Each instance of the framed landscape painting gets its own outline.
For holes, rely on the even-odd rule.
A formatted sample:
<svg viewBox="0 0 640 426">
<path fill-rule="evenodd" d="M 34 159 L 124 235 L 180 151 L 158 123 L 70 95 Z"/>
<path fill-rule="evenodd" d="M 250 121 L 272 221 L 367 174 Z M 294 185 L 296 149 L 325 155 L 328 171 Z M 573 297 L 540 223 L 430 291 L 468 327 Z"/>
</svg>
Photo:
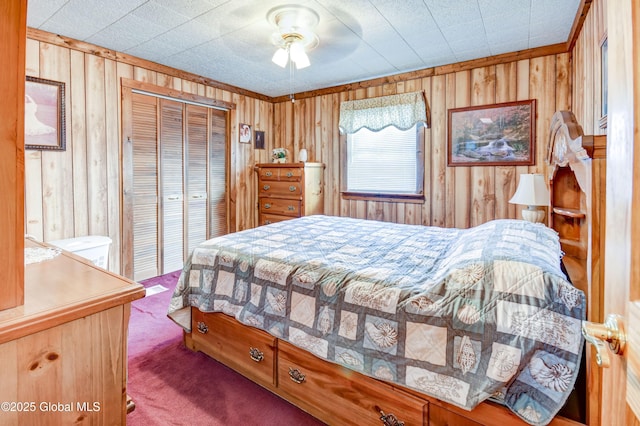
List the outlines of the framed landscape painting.
<svg viewBox="0 0 640 426">
<path fill-rule="evenodd" d="M 25 90 L 25 149 L 52 150 L 65 150 L 65 83 L 27 76 Z"/>
<path fill-rule="evenodd" d="M 447 138 L 449 166 L 520 165 L 533 165 L 535 161 L 535 100 L 528 100 L 506 103 L 450 109 L 448 111 L 448 133 Z"/>
</svg>

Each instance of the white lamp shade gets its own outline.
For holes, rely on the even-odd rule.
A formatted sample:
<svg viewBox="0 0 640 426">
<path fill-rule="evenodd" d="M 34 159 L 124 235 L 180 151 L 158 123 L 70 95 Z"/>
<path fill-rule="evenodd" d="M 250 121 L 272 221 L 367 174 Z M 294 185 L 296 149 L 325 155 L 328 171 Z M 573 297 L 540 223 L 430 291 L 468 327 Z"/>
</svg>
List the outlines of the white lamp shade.
<svg viewBox="0 0 640 426">
<path fill-rule="evenodd" d="M 288 51 L 282 48 L 278 48 L 278 49 L 274 54 L 271 61 L 283 68 L 286 66 L 288 59 Z"/>
<path fill-rule="evenodd" d="M 532 206 L 549 206 L 549 194 L 543 174 L 521 174 L 519 184 L 515 193 L 508 203 Z"/>
</svg>

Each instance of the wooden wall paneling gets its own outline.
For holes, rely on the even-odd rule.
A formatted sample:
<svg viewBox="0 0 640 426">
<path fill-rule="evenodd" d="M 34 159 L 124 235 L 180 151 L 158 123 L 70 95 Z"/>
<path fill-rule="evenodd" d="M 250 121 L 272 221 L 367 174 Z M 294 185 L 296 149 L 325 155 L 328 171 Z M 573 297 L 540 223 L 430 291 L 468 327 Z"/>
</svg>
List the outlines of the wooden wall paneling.
<svg viewBox="0 0 640 426">
<path fill-rule="evenodd" d="M 468 228 L 471 224 L 471 189 L 472 185 L 470 167 L 462 166 L 458 166 L 454 168 L 455 172 L 455 194 L 454 223 L 456 228 Z M 471 75 L 470 71 L 455 72 L 455 83 L 456 87 L 455 96 L 455 107 L 462 107 L 471 106 Z"/>
<path fill-rule="evenodd" d="M 74 231 L 73 198 L 72 144 L 68 143 L 65 151 L 42 151 L 42 160 L 43 204 L 44 232 L 44 241 L 54 240 L 73 236 Z M 68 93 L 70 86 L 70 59 L 69 50 L 45 43 L 40 43 L 40 77 L 46 79 L 65 82 L 65 99 L 67 112 L 70 108 Z M 70 141 L 71 136 L 70 127 L 66 125 L 66 140 Z M 67 117 L 67 125 L 70 119 Z"/>
<path fill-rule="evenodd" d="M 106 114 L 105 65 L 105 58 L 89 55 L 86 58 L 85 76 L 86 82 L 85 92 L 86 96 L 87 147 L 87 169 L 88 201 L 89 233 L 93 235 L 108 235 L 108 221 L 107 178 L 106 173 L 107 165 Z"/>
<path fill-rule="evenodd" d="M 556 104 L 555 99 L 556 74 L 555 69 L 555 56 L 547 56 L 540 58 L 535 58 L 530 60 L 530 98 L 536 99 L 536 105 L 537 115 L 535 133 L 536 131 L 536 148 L 535 165 L 530 167 L 531 172 L 545 173 L 545 142 L 547 138 L 552 116 L 555 111 Z"/>
<path fill-rule="evenodd" d="M 456 227 L 455 217 L 456 195 L 456 167 L 450 167 L 446 165 L 445 188 L 445 227 Z M 444 138 L 441 142 L 444 147 L 446 160 L 448 163 L 447 139 L 448 127 L 448 110 L 456 107 L 457 77 L 455 73 L 446 74 L 445 97 L 445 126 L 442 130 Z"/>
<path fill-rule="evenodd" d="M 511 205 L 508 201 L 515 191 L 516 188 L 515 183 L 516 179 L 515 166 L 499 166 L 494 169 L 495 175 L 495 198 L 495 207 L 494 218 L 499 219 L 509 218 L 513 217 L 511 211 Z M 495 66 L 496 78 L 495 101 L 497 103 L 517 101 L 517 62 L 511 62 L 506 64 L 499 64 Z"/>
<path fill-rule="evenodd" d="M 89 235 L 88 198 L 88 190 L 87 134 L 85 67 L 85 53 L 72 50 L 70 52 L 71 69 L 70 89 L 67 93 L 70 99 L 70 110 L 68 110 L 69 125 L 71 129 L 71 140 L 66 142 L 72 148 L 73 174 L 73 188 L 74 198 L 73 202 L 74 222 L 74 236 Z"/>
<path fill-rule="evenodd" d="M 446 132 L 447 124 L 446 83 L 447 77 L 443 75 L 431 77 L 431 97 L 427 99 L 429 103 L 430 113 L 430 128 L 426 131 L 430 136 L 430 141 L 427 145 L 427 149 L 430 154 L 431 172 L 429 175 L 425 174 L 430 186 L 430 197 L 426 198 L 425 202 L 430 210 L 430 214 L 431 220 L 429 225 L 442 227 L 446 226 L 446 193 L 447 181 L 446 177 L 448 173 L 447 162 Z"/>
<path fill-rule="evenodd" d="M 134 80 L 148 83 L 157 85 L 157 72 L 152 70 L 143 68 L 139 66 L 133 66 L 133 78 Z"/>
<path fill-rule="evenodd" d="M 42 185 L 42 160 L 41 151 L 35 150 L 25 150 L 25 189 L 24 193 L 25 201 L 25 227 L 26 233 L 41 241 L 44 239 L 44 229 Z M 33 40 L 27 39 L 25 56 L 26 68 L 26 75 L 34 77 L 39 77 L 40 52 L 40 42 Z"/>
<path fill-rule="evenodd" d="M 575 100 L 572 106 L 572 110 L 578 122 L 586 124 L 584 120 L 584 108 L 583 103 L 578 101 L 584 99 L 583 95 L 584 75 L 584 63 L 583 54 L 585 42 L 583 37 L 578 37 L 576 41 L 572 55 L 573 66 L 572 67 L 573 80 L 572 93 L 572 98 Z"/>
<path fill-rule="evenodd" d="M 158 72 L 156 76 L 156 85 L 177 90 L 182 92 L 182 79 L 163 73 Z M 210 97 L 214 96 L 207 96 Z"/>
<path fill-rule="evenodd" d="M 471 216 L 469 219 L 470 226 L 476 226 L 486 222 L 495 218 L 495 171 L 495 167 L 478 166 L 469 168 L 471 185 L 470 196 Z M 495 103 L 495 66 L 488 66 L 490 67 L 477 68 L 471 71 L 471 97 L 470 101 L 472 105 L 487 105 Z"/>
<path fill-rule="evenodd" d="M 339 159 L 339 157 L 333 157 L 332 152 L 333 146 L 337 145 L 339 139 L 335 139 L 336 143 L 332 143 L 333 139 L 333 129 L 334 125 L 333 118 L 333 112 L 334 110 L 332 101 L 335 97 L 332 95 L 323 95 L 319 97 L 319 104 L 317 108 L 320 114 L 320 126 L 316 133 L 319 140 L 317 151 L 317 158 L 309 158 L 308 161 L 317 161 L 325 164 L 324 175 L 324 179 L 323 198 L 324 214 L 334 214 L 334 191 L 336 191 L 336 183 L 334 169 L 339 166 L 339 161 L 327 161 L 328 158 L 332 158 Z M 336 122 L 335 127 L 338 127 Z"/>
<path fill-rule="evenodd" d="M 254 187 L 253 170 L 253 158 L 251 144 L 239 143 L 239 125 L 242 123 L 252 125 L 253 131 L 253 117 L 251 103 L 248 97 L 238 96 L 237 106 L 240 118 L 242 117 L 233 127 L 231 140 L 237 151 L 237 172 L 238 176 L 237 207 L 238 213 L 237 222 L 238 230 L 244 230 L 252 227 L 254 223 L 255 208 L 255 204 L 250 204 L 253 197 L 251 193 L 255 191 Z"/>
<path fill-rule="evenodd" d="M 556 96 L 555 111 L 565 110 L 571 110 L 571 59 L 569 53 L 564 53 L 555 56 L 556 71 L 555 86 Z"/>
<path fill-rule="evenodd" d="M 600 53 L 596 54 L 595 47 L 599 43 L 594 39 L 596 31 L 593 24 L 593 14 L 589 14 L 581 35 L 585 41 L 585 48 L 583 52 L 583 61 L 582 66 L 584 74 L 583 75 L 584 81 L 588 81 L 596 83 L 596 76 L 600 75 L 599 67 L 600 61 L 598 60 Z M 596 87 L 599 88 L 600 84 L 585 84 L 582 89 L 582 94 L 586 100 L 590 98 L 591 102 L 585 104 L 583 108 L 583 115 L 581 123 L 596 123 L 600 115 L 596 117 L 594 113 L 595 105 L 600 103 L 596 101 Z"/>
<path fill-rule="evenodd" d="M 113 240 L 110 248 L 108 269 L 112 271 L 118 270 L 120 263 L 120 251 L 115 248 L 120 246 L 121 184 L 120 180 L 121 160 L 121 137 L 122 133 L 120 128 L 121 92 L 120 80 L 117 73 L 117 63 L 112 60 L 105 60 L 105 117 L 106 123 L 105 127 L 106 159 L 106 195 L 107 235 Z"/>
<path fill-rule="evenodd" d="M 428 226 L 432 224 L 432 211 L 431 207 L 432 199 L 432 186 L 431 182 L 433 178 L 432 175 L 433 162 L 431 146 L 432 146 L 432 134 L 426 126 L 424 132 L 424 143 L 423 147 L 424 159 L 423 189 L 425 197 L 424 203 L 420 205 L 422 220 L 422 224 Z M 421 90 L 423 90 L 425 94 L 427 113 L 427 118 L 429 121 L 430 111 L 430 106 L 429 104 L 432 97 L 431 91 L 432 87 L 431 81 L 434 77 L 427 77 L 422 79 L 421 84 Z"/>
</svg>

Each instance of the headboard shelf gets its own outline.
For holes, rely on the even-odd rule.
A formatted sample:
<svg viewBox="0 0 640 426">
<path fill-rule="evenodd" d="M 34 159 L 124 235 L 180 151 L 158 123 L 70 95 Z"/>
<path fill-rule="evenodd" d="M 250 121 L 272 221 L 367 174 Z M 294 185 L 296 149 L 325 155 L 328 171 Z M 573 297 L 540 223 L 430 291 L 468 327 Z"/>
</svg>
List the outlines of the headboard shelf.
<svg viewBox="0 0 640 426">
<path fill-rule="evenodd" d="M 583 211 L 576 209 L 557 207 L 553 207 L 552 211 L 555 215 L 556 214 L 567 217 L 572 218 L 582 219 L 585 218 L 585 214 Z"/>
</svg>

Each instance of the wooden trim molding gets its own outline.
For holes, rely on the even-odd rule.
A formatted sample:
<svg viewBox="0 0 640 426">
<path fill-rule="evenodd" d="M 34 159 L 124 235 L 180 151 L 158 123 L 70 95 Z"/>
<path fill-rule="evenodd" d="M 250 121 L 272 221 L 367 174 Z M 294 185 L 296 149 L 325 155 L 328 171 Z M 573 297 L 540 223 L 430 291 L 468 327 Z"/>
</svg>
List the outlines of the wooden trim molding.
<svg viewBox="0 0 640 426">
<path fill-rule="evenodd" d="M 122 87 L 127 87 L 136 90 L 144 92 L 151 95 L 159 95 L 181 100 L 194 102 L 216 108 L 231 110 L 236 108 L 235 103 L 222 101 L 211 98 L 185 92 L 144 82 L 139 81 L 126 78 L 121 78 Z"/>
<path fill-rule="evenodd" d="M 566 42 L 557 44 L 498 55 L 446 65 L 438 66 L 410 72 L 398 74 L 357 82 L 294 94 L 297 100 L 330 94 L 339 93 L 379 86 L 392 83 L 435 76 L 444 75 L 451 73 L 470 70 L 477 68 L 545 56 L 566 53 L 567 49 Z M 272 102 L 287 102 L 290 100 L 289 95 L 272 98 Z"/>
</svg>

